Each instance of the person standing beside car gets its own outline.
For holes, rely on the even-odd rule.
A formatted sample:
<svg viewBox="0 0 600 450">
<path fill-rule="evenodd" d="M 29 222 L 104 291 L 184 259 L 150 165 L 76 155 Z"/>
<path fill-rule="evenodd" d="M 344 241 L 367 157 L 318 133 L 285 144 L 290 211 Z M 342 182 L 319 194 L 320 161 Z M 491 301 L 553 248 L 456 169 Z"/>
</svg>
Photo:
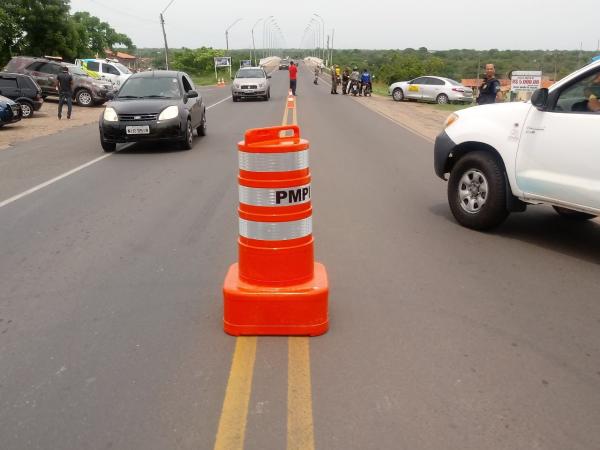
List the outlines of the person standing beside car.
<svg viewBox="0 0 600 450">
<path fill-rule="evenodd" d="M 501 93 L 501 88 L 500 81 L 495 76 L 495 66 L 492 64 L 486 64 L 485 69 L 486 74 L 484 81 L 479 90 L 479 94 L 476 100 L 478 105 L 489 104 L 495 103 L 502 100 Z"/>
<path fill-rule="evenodd" d="M 66 101 L 68 109 L 67 112 L 67 119 L 71 119 L 72 108 L 72 104 L 73 88 L 72 90 L 73 79 L 71 75 L 68 71 L 68 67 L 62 67 L 62 71 L 57 77 L 57 88 L 59 92 L 58 119 L 60 120 L 62 117 L 62 110 L 64 102 Z"/>
<path fill-rule="evenodd" d="M 290 89 L 292 90 L 292 94 L 296 97 L 297 74 L 297 67 L 292 60 L 290 63 L 289 69 Z"/>
</svg>

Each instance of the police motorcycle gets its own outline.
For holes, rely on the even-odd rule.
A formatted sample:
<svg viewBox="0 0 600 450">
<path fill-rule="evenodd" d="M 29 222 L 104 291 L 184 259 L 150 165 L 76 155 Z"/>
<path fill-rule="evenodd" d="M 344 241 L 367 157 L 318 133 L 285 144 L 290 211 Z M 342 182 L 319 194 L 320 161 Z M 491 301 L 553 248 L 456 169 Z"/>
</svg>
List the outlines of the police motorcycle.
<svg viewBox="0 0 600 450">
<path fill-rule="evenodd" d="M 359 95 L 361 90 L 360 81 L 356 80 L 351 80 L 350 83 L 350 89 L 349 93 L 354 96 L 355 96 Z"/>
</svg>

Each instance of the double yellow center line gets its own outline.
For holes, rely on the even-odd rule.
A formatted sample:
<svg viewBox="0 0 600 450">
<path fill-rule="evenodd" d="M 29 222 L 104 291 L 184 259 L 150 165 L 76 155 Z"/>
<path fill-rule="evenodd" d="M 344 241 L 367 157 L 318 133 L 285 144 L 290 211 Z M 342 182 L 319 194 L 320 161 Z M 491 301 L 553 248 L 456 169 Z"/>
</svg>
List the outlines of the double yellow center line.
<svg viewBox="0 0 600 450">
<path fill-rule="evenodd" d="M 222 410 L 215 442 L 214 450 L 244 450 L 246 428 L 258 339 L 257 337 L 237 337 L 236 343 Z M 287 450 L 315 450 L 314 435 L 310 364 L 310 345 L 308 337 L 288 337 L 287 436 Z M 286 104 L 281 125 L 288 125 L 291 110 L 292 125 L 297 125 L 297 116 L 296 99 L 294 98 L 293 107 L 288 107 L 286 96 Z"/>
</svg>

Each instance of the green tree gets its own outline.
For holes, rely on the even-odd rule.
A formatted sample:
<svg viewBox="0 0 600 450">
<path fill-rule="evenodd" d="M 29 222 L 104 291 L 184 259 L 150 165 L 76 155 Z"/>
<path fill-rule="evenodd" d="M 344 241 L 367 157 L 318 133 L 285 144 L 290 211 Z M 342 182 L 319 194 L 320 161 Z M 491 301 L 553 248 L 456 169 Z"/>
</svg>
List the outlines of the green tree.
<svg viewBox="0 0 600 450">
<path fill-rule="evenodd" d="M 103 55 L 106 49 L 112 49 L 117 44 L 128 48 L 132 48 L 133 44 L 130 38 L 123 34 L 117 33 L 107 22 L 102 22 L 99 18 L 92 16 L 87 12 L 75 12 L 71 17 L 78 34 L 80 46 L 77 50 L 78 56 L 89 56 L 80 53 L 84 50 L 88 53 Z"/>
</svg>

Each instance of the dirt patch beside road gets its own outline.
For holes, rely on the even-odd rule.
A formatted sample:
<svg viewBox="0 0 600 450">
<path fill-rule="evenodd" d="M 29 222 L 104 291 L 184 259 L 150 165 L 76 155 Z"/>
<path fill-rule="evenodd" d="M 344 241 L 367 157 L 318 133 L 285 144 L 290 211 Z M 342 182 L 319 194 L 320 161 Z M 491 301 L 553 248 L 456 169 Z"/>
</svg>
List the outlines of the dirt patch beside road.
<svg viewBox="0 0 600 450">
<path fill-rule="evenodd" d="M 443 128 L 443 124 L 450 112 L 435 109 L 434 105 L 422 103 L 410 102 L 396 102 L 390 97 L 373 94 L 373 97 L 351 97 L 355 100 L 404 127 L 420 135 L 432 143 Z"/>
<path fill-rule="evenodd" d="M 63 107 L 63 116 L 62 120 L 58 120 L 57 115 L 58 102 L 55 100 L 46 100 L 43 105 L 40 111 L 36 111 L 31 119 L 23 119 L 19 122 L 0 128 L 0 150 L 5 149 L 19 142 L 36 138 L 42 136 L 58 133 L 66 129 L 89 124 L 98 121 L 99 116 L 103 110 L 103 107 L 80 107 L 73 105 L 72 119 L 66 119 L 66 106 Z"/>
</svg>

